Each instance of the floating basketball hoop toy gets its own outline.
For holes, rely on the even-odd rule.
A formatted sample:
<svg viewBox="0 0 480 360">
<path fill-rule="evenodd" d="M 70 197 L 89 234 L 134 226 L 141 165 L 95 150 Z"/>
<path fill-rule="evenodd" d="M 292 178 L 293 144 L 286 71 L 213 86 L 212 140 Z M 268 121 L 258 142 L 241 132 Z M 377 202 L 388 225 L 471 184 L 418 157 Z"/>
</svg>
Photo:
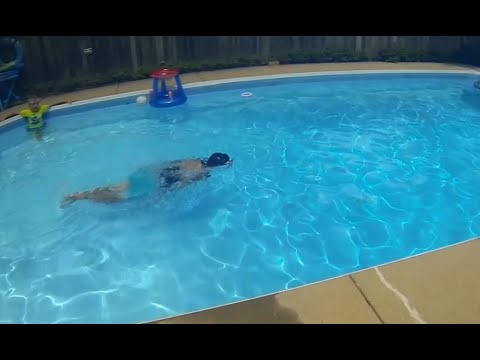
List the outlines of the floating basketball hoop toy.
<svg viewBox="0 0 480 360">
<path fill-rule="evenodd" d="M 150 77 L 153 78 L 153 82 L 152 89 L 149 94 L 150 99 L 149 100 L 150 105 L 154 107 L 169 107 L 184 104 L 187 100 L 187 98 L 177 70 L 168 68 L 164 68 L 155 71 L 150 74 Z M 174 79 L 175 85 L 171 86 L 167 86 L 166 81 L 170 79 Z"/>
</svg>

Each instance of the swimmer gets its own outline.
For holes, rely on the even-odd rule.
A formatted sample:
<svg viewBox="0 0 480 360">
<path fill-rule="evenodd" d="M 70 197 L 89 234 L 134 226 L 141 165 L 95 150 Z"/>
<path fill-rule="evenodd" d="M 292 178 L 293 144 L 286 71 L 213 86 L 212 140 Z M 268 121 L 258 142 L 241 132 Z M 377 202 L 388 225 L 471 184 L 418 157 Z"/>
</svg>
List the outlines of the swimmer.
<svg viewBox="0 0 480 360">
<path fill-rule="evenodd" d="M 150 166 L 139 169 L 130 175 L 128 181 L 123 183 L 106 187 L 97 188 L 93 190 L 76 193 L 66 196 L 63 200 L 61 207 L 64 208 L 79 200 L 88 200 L 96 202 L 109 203 L 114 203 L 133 198 L 148 196 L 153 194 L 160 189 L 178 189 L 200 180 L 206 179 L 210 176 L 209 172 L 214 168 L 220 166 L 231 165 L 232 161 L 227 154 L 221 153 L 214 153 L 207 159 L 196 159 L 178 160 L 170 162 L 165 166 L 161 167 L 155 166 Z"/>
<path fill-rule="evenodd" d="M 26 124 L 27 130 L 32 132 L 37 140 L 42 140 L 42 132 L 45 126 L 45 123 L 43 118 L 45 114 L 49 109 L 48 105 L 40 105 L 40 99 L 34 96 L 28 100 L 28 108 L 20 111 L 20 115 L 26 120 Z"/>
</svg>

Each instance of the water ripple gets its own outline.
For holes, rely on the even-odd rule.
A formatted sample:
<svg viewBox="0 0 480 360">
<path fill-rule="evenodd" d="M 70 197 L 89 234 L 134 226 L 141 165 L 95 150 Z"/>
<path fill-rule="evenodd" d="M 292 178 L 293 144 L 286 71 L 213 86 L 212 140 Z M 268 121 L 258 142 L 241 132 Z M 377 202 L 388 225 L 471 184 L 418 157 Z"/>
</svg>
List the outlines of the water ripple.
<svg viewBox="0 0 480 360">
<path fill-rule="evenodd" d="M 237 89 L 191 96 L 185 106 L 160 110 L 131 104 L 61 116 L 50 122 L 44 143 L 26 136 L 23 127 L 1 135 L 15 144 L 2 150 L 0 178 L 0 323 L 106 323 L 139 322 L 185 313 L 300 286 L 424 252 L 480 235 L 480 215 L 478 207 L 480 171 L 480 96 L 464 94 L 473 80 L 460 77 L 415 79 L 398 77 L 394 81 L 387 79 L 330 81 L 257 87 L 247 102 Z M 214 170 L 210 178 L 177 192 L 135 202 L 112 205 L 79 202 L 64 211 L 58 206 L 64 194 L 124 181 L 140 166 L 181 158 L 204 157 L 215 151 L 227 152 L 235 159 L 232 168 Z"/>
</svg>

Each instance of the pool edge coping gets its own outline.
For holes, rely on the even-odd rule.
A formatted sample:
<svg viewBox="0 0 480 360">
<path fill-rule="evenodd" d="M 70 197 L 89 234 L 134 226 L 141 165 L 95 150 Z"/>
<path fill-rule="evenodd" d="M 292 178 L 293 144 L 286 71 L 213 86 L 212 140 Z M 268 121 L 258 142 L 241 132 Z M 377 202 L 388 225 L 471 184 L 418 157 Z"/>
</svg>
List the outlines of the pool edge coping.
<svg viewBox="0 0 480 360">
<path fill-rule="evenodd" d="M 231 83 L 281 79 L 288 78 L 295 78 L 316 77 L 342 75 L 395 74 L 467 74 L 480 76 L 480 70 L 468 69 L 461 70 L 417 69 L 386 69 L 382 70 L 342 70 L 320 71 L 276 74 L 266 75 L 250 76 L 212 80 L 197 81 L 183 85 L 184 89 L 206 87 Z M 136 96 L 147 95 L 151 88 L 143 90 L 139 90 L 81 100 L 59 105 L 55 105 L 51 107 L 50 112 L 54 112 L 63 109 L 79 107 L 87 105 Z M 0 129 L 4 127 L 22 120 L 21 115 L 16 115 L 0 122 Z"/>
<path fill-rule="evenodd" d="M 217 309 L 222 307 L 234 305 L 270 296 L 274 296 L 282 293 L 289 292 L 316 285 L 326 282 L 348 277 L 354 275 L 371 270 L 376 269 L 395 264 L 396 263 L 418 258 L 437 252 L 447 250 L 450 248 L 480 239 L 480 237 L 469 238 L 453 244 L 446 245 L 442 247 L 406 257 L 381 264 L 369 267 L 363 269 L 321 280 L 307 284 L 301 285 L 294 288 L 281 290 L 261 295 L 224 304 L 201 309 L 190 312 L 179 314 L 153 320 L 143 321 L 135 324 L 153 324 L 174 318 L 187 316 L 206 311 Z"/>
</svg>

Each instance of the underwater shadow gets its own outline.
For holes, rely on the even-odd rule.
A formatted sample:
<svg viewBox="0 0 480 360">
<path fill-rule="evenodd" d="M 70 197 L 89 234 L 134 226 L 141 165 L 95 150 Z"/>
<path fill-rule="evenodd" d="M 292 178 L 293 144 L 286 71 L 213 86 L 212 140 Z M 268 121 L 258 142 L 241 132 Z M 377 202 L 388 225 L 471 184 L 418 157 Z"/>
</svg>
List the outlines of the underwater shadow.
<svg viewBox="0 0 480 360">
<path fill-rule="evenodd" d="M 480 111 L 480 90 L 472 86 L 472 89 L 464 90 L 461 96 L 461 100 L 478 111 Z"/>
</svg>

